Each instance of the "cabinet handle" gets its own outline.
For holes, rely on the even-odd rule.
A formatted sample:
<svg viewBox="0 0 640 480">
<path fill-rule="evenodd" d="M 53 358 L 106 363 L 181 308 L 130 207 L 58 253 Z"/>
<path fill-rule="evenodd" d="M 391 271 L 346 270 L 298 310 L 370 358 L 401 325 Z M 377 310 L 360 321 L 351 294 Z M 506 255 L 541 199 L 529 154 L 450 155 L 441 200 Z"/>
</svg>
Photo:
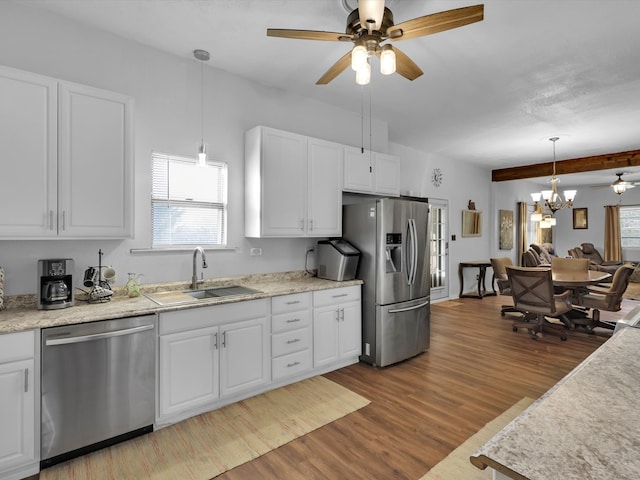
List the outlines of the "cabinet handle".
<svg viewBox="0 0 640 480">
<path fill-rule="evenodd" d="M 29 369 L 27 368 L 25 368 L 24 373 L 24 392 L 26 393 L 28 392 L 29 382 Z"/>
<path fill-rule="evenodd" d="M 304 219 L 301 219 L 300 222 L 300 229 L 303 230 L 304 230 Z"/>
<path fill-rule="evenodd" d="M 348 295 L 347 293 L 343 293 L 345 294 L 333 295 L 332 298 L 334 298 L 347 297 Z"/>
<path fill-rule="evenodd" d="M 287 364 L 287 368 L 290 368 L 301 364 L 300 363 L 299 361 L 295 361 L 295 362 Z"/>
<path fill-rule="evenodd" d="M 339 312 L 341 313 L 339 313 L 341 321 L 345 322 L 344 321 L 344 309 L 340 309 Z"/>
<path fill-rule="evenodd" d="M 217 331 L 214 335 L 214 343 L 213 345 L 214 349 L 218 349 L 218 334 Z"/>
<path fill-rule="evenodd" d="M 312 231 L 313 231 L 313 221 L 311 218 L 309 221 L 309 230 Z"/>
<path fill-rule="evenodd" d="M 339 314 L 340 310 L 339 309 L 335 311 L 336 315 L 336 321 L 338 321 L 339 323 L 340 319 Z"/>
<path fill-rule="evenodd" d="M 295 319 L 290 319 L 286 320 L 286 323 L 293 323 L 298 322 L 302 319 L 298 318 L 293 318 Z"/>
<path fill-rule="evenodd" d="M 294 338 L 296 339 L 289 340 L 285 343 L 288 344 L 293 344 L 301 341 L 302 340 L 298 338 Z"/>
<path fill-rule="evenodd" d="M 226 349 L 226 332 L 222 332 L 222 347 L 225 347 Z"/>
<path fill-rule="evenodd" d="M 287 304 L 285 305 L 293 305 L 301 303 L 300 301 L 290 301 L 285 303 Z"/>
</svg>

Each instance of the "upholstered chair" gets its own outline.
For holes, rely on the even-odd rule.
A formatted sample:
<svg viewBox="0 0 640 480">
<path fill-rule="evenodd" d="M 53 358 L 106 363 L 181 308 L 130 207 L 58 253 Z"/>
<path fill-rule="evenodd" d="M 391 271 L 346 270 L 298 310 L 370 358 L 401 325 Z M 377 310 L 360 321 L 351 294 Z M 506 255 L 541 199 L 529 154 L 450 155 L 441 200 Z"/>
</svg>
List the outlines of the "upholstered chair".
<svg viewBox="0 0 640 480">
<path fill-rule="evenodd" d="M 492 286 L 494 281 L 497 283 L 500 294 L 503 295 L 511 296 L 510 286 L 506 270 L 506 267 L 514 265 L 510 257 L 501 257 L 499 258 L 490 258 L 493 271 Z M 510 305 L 501 305 L 501 315 L 504 316 L 508 312 L 519 312 L 512 304 Z"/>
<path fill-rule="evenodd" d="M 596 327 L 602 327 L 610 329 L 614 328 L 615 322 L 609 323 L 600 321 L 600 310 L 610 311 L 615 312 L 620 310 L 624 292 L 627 288 L 629 283 L 630 277 L 634 270 L 634 266 L 630 264 L 624 264 L 615 271 L 610 288 L 607 290 L 588 289 L 588 293 L 582 296 L 582 306 L 593 309 L 591 318 L 581 319 L 574 319 L 574 324 L 579 325 L 583 325 L 590 331 Z"/>
<path fill-rule="evenodd" d="M 559 295 L 554 294 L 551 269 L 546 267 L 506 267 L 510 284 L 514 306 L 520 311 L 535 315 L 537 322 L 517 321 L 513 323 L 513 330 L 516 331 L 520 328 L 528 328 L 532 339 L 537 339 L 537 334 L 544 331 L 559 333 L 562 341 L 567 339 L 566 330 L 572 325 L 565 314 L 573 308 L 570 301 L 571 293 L 568 289 Z M 559 318 L 562 323 L 558 324 L 549 322 L 545 317 L 552 317 Z M 531 316 L 525 315 L 527 319 Z"/>
</svg>

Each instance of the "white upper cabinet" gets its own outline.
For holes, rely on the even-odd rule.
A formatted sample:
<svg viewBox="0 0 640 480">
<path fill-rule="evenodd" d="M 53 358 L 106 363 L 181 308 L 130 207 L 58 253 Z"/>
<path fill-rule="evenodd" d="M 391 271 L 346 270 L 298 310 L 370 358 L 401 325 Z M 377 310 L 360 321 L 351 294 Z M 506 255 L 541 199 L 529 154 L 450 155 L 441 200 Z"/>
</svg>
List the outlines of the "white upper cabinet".
<svg viewBox="0 0 640 480">
<path fill-rule="evenodd" d="M 85 86 L 73 84 L 42 76 L 0 66 L 0 150 L 3 156 L 3 170 L 0 179 L 0 204 L 12 207 L 0 210 L 0 237 L 21 239 L 38 238 L 123 238 L 132 236 L 133 214 L 133 102 L 130 97 Z"/>
<path fill-rule="evenodd" d="M 53 213 L 57 208 L 57 82 L 53 79 L 0 66 L 0 163 L 1 167 L 0 182 L 0 231 L 1 237 L 43 237 L 55 235 Z"/>
<path fill-rule="evenodd" d="M 344 151 L 344 191 L 392 196 L 399 196 L 400 190 L 399 157 L 366 150 L 362 152 L 361 148 L 345 146 Z"/>
<path fill-rule="evenodd" d="M 341 235 L 342 145 L 291 133 L 260 126 L 247 131 L 245 138 L 245 236 L 252 237 L 320 237 Z"/>
</svg>

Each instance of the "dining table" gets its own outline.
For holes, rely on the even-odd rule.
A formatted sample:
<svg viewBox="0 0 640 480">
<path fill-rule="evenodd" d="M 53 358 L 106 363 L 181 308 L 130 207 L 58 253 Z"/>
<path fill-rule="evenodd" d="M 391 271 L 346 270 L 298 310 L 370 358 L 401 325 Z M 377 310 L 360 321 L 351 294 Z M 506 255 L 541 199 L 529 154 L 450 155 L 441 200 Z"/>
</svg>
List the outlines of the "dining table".
<svg viewBox="0 0 640 480">
<path fill-rule="evenodd" d="M 556 286 L 572 288 L 587 287 L 587 286 L 601 283 L 605 283 L 611 280 L 612 274 L 603 271 L 587 270 L 552 269 L 552 281 L 555 287 Z"/>
</svg>

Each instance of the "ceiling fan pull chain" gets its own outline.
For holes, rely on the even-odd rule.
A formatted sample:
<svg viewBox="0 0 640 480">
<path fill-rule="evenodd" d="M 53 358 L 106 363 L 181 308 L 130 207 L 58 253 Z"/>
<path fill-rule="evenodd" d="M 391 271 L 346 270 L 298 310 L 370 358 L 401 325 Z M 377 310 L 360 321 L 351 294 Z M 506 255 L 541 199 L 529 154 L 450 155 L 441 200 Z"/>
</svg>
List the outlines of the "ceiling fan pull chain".
<svg viewBox="0 0 640 480">
<path fill-rule="evenodd" d="M 364 154 L 364 97 L 364 86 L 360 86 L 361 90 L 361 154 Z"/>
<path fill-rule="evenodd" d="M 371 91 L 369 88 L 369 145 L 370 167 L 370 172 L 372 172 L 372 118 L 372 108 Z"/>
</svg>

